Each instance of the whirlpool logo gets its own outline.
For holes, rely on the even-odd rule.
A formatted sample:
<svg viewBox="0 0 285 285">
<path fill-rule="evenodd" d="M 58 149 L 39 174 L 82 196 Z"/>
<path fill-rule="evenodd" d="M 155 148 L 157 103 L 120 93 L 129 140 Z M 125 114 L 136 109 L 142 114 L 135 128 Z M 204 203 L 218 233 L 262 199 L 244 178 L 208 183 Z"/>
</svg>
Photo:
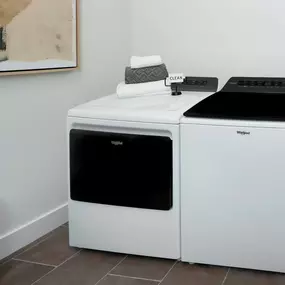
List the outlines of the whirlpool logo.
<svg viewBox="0 0 285 285">
<path fill-rule="evenodd" d="M 123 144 L 123 142 L 121 141 L 111 141 L 111 144 L 117 146 L 122 146 Z"/>
<path fill-rule="evenodd" d="M 242 131 L 237 131 L 237 134 L 244 136 L 252 134 L 250 132 Z"/>
</svg>

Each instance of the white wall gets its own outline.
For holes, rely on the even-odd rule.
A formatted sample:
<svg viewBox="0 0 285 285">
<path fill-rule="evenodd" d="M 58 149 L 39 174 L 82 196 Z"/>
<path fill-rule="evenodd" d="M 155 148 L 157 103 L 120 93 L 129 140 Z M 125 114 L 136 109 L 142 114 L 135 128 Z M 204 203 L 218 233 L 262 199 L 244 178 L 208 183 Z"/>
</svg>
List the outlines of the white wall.
<svg viewBox="0 0 285 285">
<path fill-rule="evenodd" d="M 81 70 L 76 72 L 28 76 L 6 77 L 0 77 L 0 259 L 6 256 L 67 220 L 66 204 L 67 200 L 67 178 L 66 117 L 68 109 L 85 101 L 114 92 L 116 85 L 123 77 L 124 68 L 127 63 L 130 52 L 129 0 L 107 0 L 101 1 L 83 0 L 81 4 Z"/>
<path fill-rule="evenodd" d="M 231 76 L 285 76 L 285 40 L 282 32 L 285 27 L 285 18 L 283 14 L 285 7 L 285 2 L 281 0 L 238 0 L 234 1 L 228 0 L 178 0 L 174 1 L 166 0 L 132 0 L 132 53 L 138 55 L 161 54 L 168 66 L 171 72 L 183 72 L 188 75 L 201 76 L 219 76 L 223 82 Z"/>
</svg>

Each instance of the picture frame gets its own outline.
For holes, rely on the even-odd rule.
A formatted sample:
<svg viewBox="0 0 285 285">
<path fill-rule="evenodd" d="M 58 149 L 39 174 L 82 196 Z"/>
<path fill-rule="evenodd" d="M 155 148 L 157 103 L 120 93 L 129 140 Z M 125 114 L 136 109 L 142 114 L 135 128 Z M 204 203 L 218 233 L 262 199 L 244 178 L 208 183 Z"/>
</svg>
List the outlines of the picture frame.
<svg viewBox="0 0 285 285">
<path fill-rule="evenodd" d="M 23 75 L 73 71 L 80 68 L 80 5 L 79 0 L 38 0 L 35 2 L 31 2 L 33 0 L 9 0 L 8 3 L 17 5 L 12 8 L 17 7 L 18 3 L 23 2 L 29 3 L 24 9 L 11 19 L 6 19 L 2 17 L 2 30 L 1 27 L 1 16 L 0 19 L 0 76 Z M 32 28 L 33 34 L 29 35 L 35 45 L 23 43 L 24 49 L 20 50 L 21 44 L 18 44 L 26 31 L 22 32 L 25 27 L 29 27 L 33 24 Z M 57 5 L 61 5 L 60 9 L 56 16 L 53 16 L 51 10 L 50 15 L 53 21 L 48 21 L 49 12 L 47 12 L 48 6 L 52 10 L 56 11 Z M 10 22 L 4 27 L 5 20 Z M 2 49 L 2 62 L 1 59 L 1 47 Z M 3 50 L 6 51 L 6 59 Z M 29 19 L 33 18 L 32 24 Z M 0 16 L 1 14 L 1 4 L 0 6 Z M 7 12 L 9 8 L 7 5 Z"/>
</svg>

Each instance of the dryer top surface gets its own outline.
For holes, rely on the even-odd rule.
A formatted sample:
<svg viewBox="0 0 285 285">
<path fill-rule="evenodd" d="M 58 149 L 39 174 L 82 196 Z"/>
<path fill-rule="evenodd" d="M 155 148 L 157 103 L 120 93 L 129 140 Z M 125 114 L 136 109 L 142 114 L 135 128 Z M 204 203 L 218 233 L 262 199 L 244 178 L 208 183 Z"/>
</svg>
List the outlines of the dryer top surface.
<svg viewBox="0 0 285 285">
<path fill-rule="evenodd" d="M 73 117 L 97 119 L 122 121 L 143 122 L 171 124 L 178 124 L 185 111 L 212 94 L 213 93 L 191 92 L 185 92 L 180 96 L 161 95 L 155 96 L 136 97 L 132 98 L 120 99 L 115 94 L 100 98 L 78 106 L 72 109 L 68 113 L 68 117 Z"/>
</svg>

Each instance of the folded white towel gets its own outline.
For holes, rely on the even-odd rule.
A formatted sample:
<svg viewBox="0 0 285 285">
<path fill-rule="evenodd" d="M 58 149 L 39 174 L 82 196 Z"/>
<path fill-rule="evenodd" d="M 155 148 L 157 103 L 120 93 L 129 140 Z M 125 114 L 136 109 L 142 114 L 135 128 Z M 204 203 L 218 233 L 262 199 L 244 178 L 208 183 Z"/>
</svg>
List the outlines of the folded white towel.
<svg viewBox="0 0 285 285">
<path fill-rule="evenodd" d="M 153 56 L 144 56 L 146 57 L 132 56 L 131 59 L 131 68 L 139 68 L 153 66 L 161 65 L 163 63 L 162 60 L 161 56 L 155 55 Z"/>
<path fill-rule="evenodd" d="M 117 90 L 117 94 L 119 98 L 126 98 L 135 97 L 146 96 L 163 95 L 167 95 L 171 94 L 171 90 L 170 87 L 165 86 L 165 84 L 164 79 L 160 81 L 146 83 L 132 84 L 126 84 L 123 82 L 118 85 Z"/>
</svg>

